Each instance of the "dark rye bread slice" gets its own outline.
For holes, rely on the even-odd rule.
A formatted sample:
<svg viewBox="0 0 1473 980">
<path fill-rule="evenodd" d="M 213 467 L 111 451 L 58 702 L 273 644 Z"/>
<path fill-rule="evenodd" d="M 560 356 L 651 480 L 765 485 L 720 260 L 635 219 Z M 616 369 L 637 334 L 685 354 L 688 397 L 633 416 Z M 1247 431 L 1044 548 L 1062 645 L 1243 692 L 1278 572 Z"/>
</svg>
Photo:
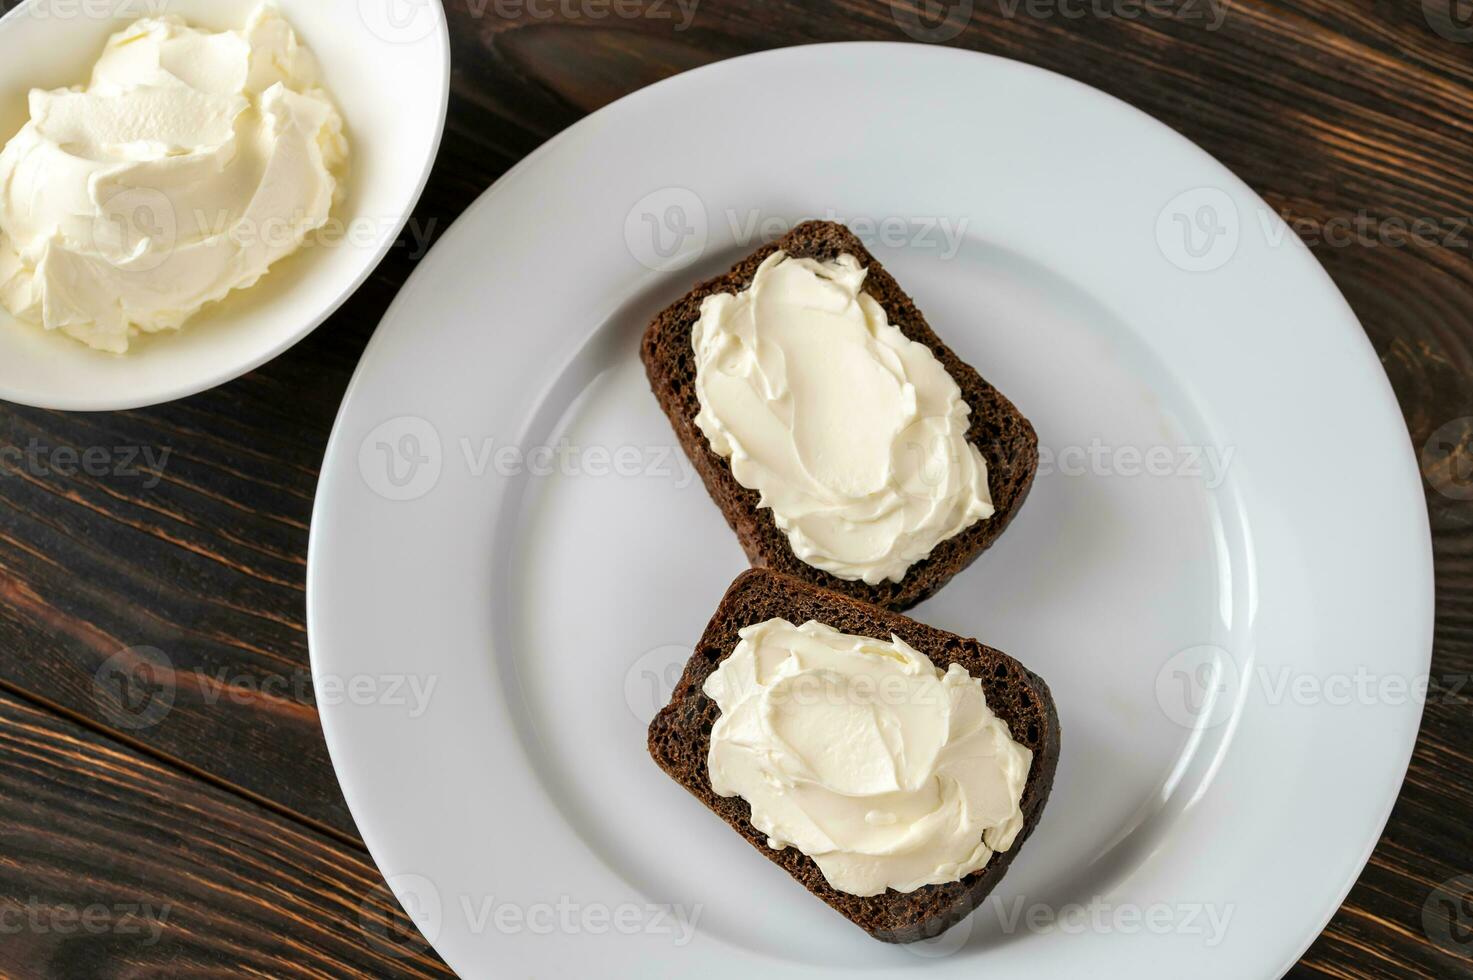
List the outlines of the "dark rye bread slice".
<svg viewBox="0 0 1473 980">
<path fill-rule="evenodd" d="M 768 570 L 754 569 L 741 574 L 729 588 L 701 638 L 667 706 L 653 719 L 648 732 L 648 751 L 661 768 L 771 860 L 841 914 L 883 942 L 906 943 L 935 937 L 975 910 L 998 883 L 1037 824 L 1052 787 L 1059 755 L 1060 729 L 1055 705 L 1045 682 L 999 650 Z M 956 662 L 982 681 L 989 708 L 1008 725 L 1013 738 L 1034 753 L 1021 801 L 1024 824 L 1010 850 L 995 854 L 983 868 L 956 883 L 925 886 L 907 894 L 889 890 L 877 896 L 861 897 L 835 890 L 827 883 L 816 863 L 793 847 L 773 851 L 750 822 L 750 807 L 742 797 L 721 798 L 711 789 L 707 762 L 711 731 L 721 712 L 715 701 L 702 692 L 704 681 L 737 646 L 740 628 L 776 617 L 798 624 L 814 619 L 842 632 L 888 640 L 894 634 L 925 655 L 941 670 Z"/>
<path fill-rule="evenodd" d="M 777 241 L 761 247 L 725 274 L 702 283 L 662 312 L 645 330 L 640 353 L 653 391 L 687 454 L 754 566 L 772 568 L 859 599 L 903 611 L 933 594 L 992 544 L 1013 519 L 1031 487 L 1038 464 L 1037 437 L 1031 424 L 1016 407 L 940 341 L 911 299 L 849 229 L 834 222 L 810 221 L 799 225 Z M 780 247 L 790 255 L 826 261 L 848 252 L 869 270 L 864 287 L 907 338 L 928 346 L 956 382 L 971 412 L 967 439 L 976 445 L 986 463 L 995 513 L 940 543 L 927 558 L 911 566 L 900 582 L 885 581 L 873 586 L 843 579 L 805 563 L 794 554 L 785 534 L 778 528 L 769 509 L 758 509 L 759 494 L 738 484 L 726 460 L 713 452 L 694 420 L 699 412 L 692 335 L 705 296 L 747 289 L 762 261 Z"/>
</svg>

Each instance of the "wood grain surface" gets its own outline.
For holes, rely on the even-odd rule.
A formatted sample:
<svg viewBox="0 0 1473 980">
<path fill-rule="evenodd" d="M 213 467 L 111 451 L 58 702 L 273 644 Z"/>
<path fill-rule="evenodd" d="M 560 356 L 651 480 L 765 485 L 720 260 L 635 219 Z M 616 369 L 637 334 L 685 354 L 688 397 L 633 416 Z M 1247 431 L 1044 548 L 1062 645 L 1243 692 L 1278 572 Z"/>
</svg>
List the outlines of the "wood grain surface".
<svg viewBox="0 0 1473 980">
<path fill-rule="evenodd" d="M 1345 293 L 1387 370 L 1423 464 L 1436 558 L 1438 618 L 1430 700 L 1406 784 L 1382 839 L 1350 897 L 1291 977 L 1473 977 L 1473 790 L 1473 228 L 1473 18 L 1467 0 L 1171 0 L 1148 4 L 1121 0 L 698 0 L 687 23 L 674 0 L 448 0 L 455 74 L 445 142 L 424 197 L 400 243 L 341 312 L 296 348 L 243 379 L 178 403 L 127 413 L 67 414 L 0 405 L 0 447 L 18 447 L 0 466 L 0 974 L 61 977 L 169 975 L 418 976 L 448 973 L 392 906 L 338 791 L 317 723 L 303 621 L 305 556 L 316 474 L 338 403 L 371 330 L 425 249 L 493 180 L 558 131 L 618 97 L 687 68 L 762 49 L 821 41 L 914 38 L 1000 54 L 1061 72 L 1118 96 L 1181 131 L 1229 166 L 1290 222 Z M 1353 479 L 1360 460 L 1325 460 L 1326 480 Z"/>
</svg>

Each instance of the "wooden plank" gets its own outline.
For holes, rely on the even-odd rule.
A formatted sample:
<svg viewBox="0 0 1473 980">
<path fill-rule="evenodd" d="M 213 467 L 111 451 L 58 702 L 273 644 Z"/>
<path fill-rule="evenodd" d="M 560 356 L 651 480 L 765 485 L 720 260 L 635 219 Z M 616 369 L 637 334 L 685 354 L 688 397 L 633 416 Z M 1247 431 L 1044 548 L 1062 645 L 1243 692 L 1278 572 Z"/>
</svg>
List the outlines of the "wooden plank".
<svg viewBox="0 0 1473 980">
<path fill-rule="evenodd" d="M 271 977 L 450 977 L 403 915 L 367 855 L 201 782 L 6 694 L 0 696 L 0 846 L 0 965 L 7 975 L 41 977 L 240 975 Z"/>
</svg>

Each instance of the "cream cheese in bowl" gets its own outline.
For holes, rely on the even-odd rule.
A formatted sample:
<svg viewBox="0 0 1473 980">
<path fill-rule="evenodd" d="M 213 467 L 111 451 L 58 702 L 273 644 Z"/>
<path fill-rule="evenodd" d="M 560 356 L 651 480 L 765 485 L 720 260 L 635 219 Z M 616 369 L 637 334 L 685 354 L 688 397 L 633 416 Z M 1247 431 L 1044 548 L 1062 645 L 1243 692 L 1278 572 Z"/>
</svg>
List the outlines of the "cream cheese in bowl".
<svg viewBox="0 0 1473 980">
<path fill-rule="evenodd" d="M 316 63 L 286 20 L 272 7 L 262 6 L 239 31 L 197 30 L 176 16 L 140 20 L 110 37 L 84 88 L 30 91 L 28 123 L 0 151 L 0 305 L 21 321 L 65 334 L 100 350 L 122 354 L 138 334 L 178 329 L 207 304 L 255 284 L 277 261 L 301 248 L 311 234 L 328 223 L 350 152 L 338 109 L 319 83 Z"/>
</svg>

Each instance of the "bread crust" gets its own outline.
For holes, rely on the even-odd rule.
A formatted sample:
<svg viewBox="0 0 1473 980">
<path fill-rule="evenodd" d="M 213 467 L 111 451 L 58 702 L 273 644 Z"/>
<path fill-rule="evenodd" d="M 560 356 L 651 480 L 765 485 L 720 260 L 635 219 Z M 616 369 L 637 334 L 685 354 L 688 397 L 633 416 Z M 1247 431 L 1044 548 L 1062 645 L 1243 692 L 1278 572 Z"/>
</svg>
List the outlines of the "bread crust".
<svg viewBox="0 0 1473 980">
<path fill-rule="evenodd" d="M 931 329 L 911 299 L 849 229 L 835 222 L 811 221 L 799 225 L 777 241 L 761 247 L 724 274 L 701 283 L 659 314 L 645 331 L 640 352 L 652 390 L 671 423 L 678 441 L 755 567 L 768 567 L 862 600 L 896 610 L 907 609 L 931 595 L 985 551 L 1013 520 L 1032 486 L 1038 463 L 1038 439 L 1031 424 L 1008 399 L 953 353 Z M 927 558 L 912 565 L 899 583 L 887 581 L 874 585 L 842 579 L 804 562 L 794 554 L 785 533 L 778 528 L 769 509 L 758 509 L 759 494 L 738 484 L 726 459 L 714 453 L 694 420 L 699 411 L 691 335 L 703 301 L 708 295 L 739 292 L 749 287 L 761 262 L 779 248 L 794 256 L 826 261 L 848 252 L 868 269 L 864 290 L 880 303 L 890 321 L 910 339 L 928 346 L 956 382 L 972 413 L 966 439 L 977 447 L 986 463 L 995 513 L 939 543 Z"/>
<path fill-rule="evenodd" d="M 648 729 L 648 750 L 661 768 L 766 856 L 835 910 L 882 942 L 907 943 L 935 937 L 971 913 L 998 884 L 1037 824 L 1052 787 L 1059 757 L 1060 731 L 1056 707 L 1046 683 L 1010 657 L 996 649 L 770 570 L 755 569 L 742 573 L 729 588 L 691 656 L 668 705 L 659 712 Z M 792 846 L 779 851 L 767 847 L 765 837 L 751 825 L 749 804 L 740 797 L 720 798 L 711 788 L 707 763 L 712 727 L 721 714 L 716 702 L 701 691 L 705 680 L 737 646 L 739 629 L 777 616 L 798 624 L 814 619 L 842 632 L 888 640 L 894 634 L 925 655 L 942 671 L 955 662 L 981 681 L 990 709 L 1008 725 L 1013 738 L 1034 753 L 1022 798 L 1023 826 L 1009 850 L 995 854 L 983 868 L 955 883 L 925 886 L 907 894 L 890 890 L 864 898 L 833 889 L 814 861 Z"/>
</svg>

